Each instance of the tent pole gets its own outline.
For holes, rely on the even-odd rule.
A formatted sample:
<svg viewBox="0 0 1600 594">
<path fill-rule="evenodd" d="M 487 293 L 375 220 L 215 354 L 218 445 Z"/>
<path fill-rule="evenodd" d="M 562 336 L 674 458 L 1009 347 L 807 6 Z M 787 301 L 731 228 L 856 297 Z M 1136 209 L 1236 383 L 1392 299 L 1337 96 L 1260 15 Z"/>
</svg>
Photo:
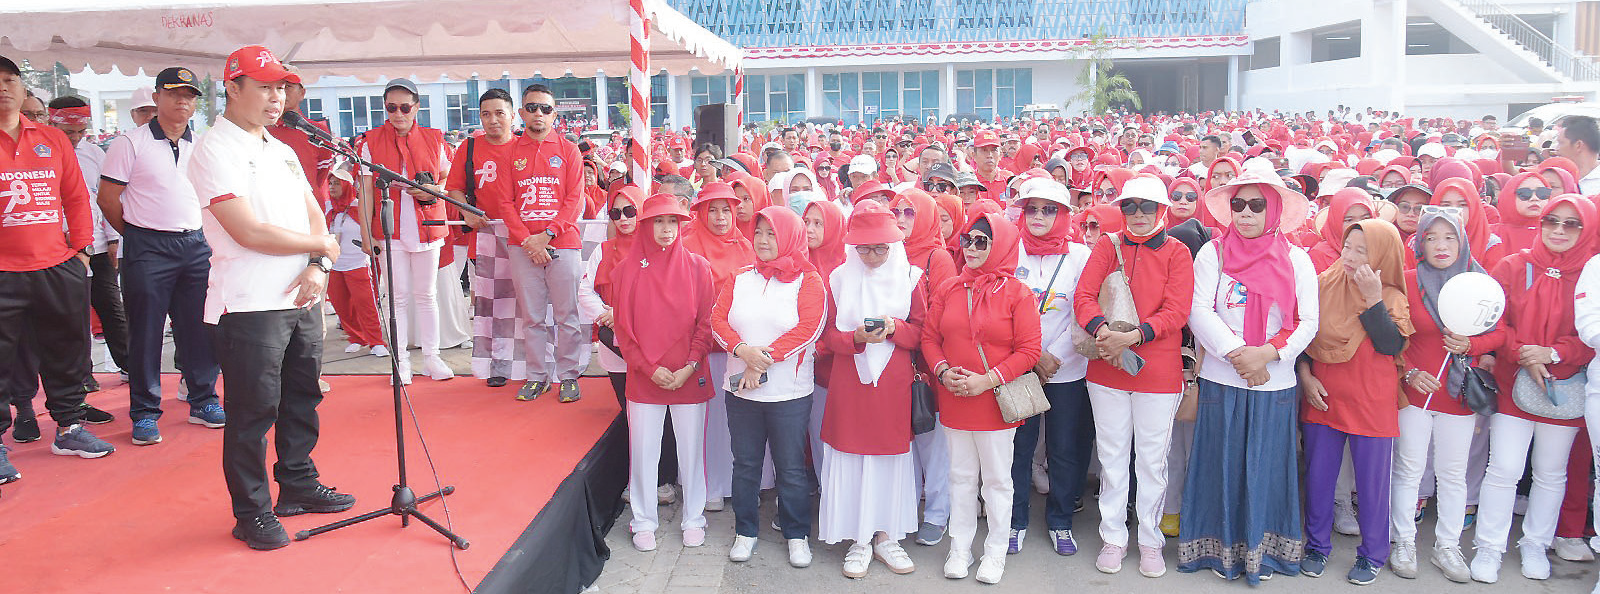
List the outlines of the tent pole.
<svg viewBox="0 0 1600 594">
<path fill-rule="evenodd" d="M 644 7 L 644 0 L 629 0 L 630 14 L 630 103 L 631 111 L 629 120 L 632 145 L 629 156 L 633 180 L 646 196 L 651 195 L 650 143 L 650 112 L 651 82 L 649 67 L 649 26 Z"/>
</svg>

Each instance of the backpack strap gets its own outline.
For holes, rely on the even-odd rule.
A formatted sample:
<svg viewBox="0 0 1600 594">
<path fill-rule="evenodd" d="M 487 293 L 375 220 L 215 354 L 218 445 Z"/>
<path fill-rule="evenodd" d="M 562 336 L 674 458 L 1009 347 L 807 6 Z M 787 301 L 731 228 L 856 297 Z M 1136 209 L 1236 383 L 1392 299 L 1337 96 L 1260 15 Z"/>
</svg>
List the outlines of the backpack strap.
<svg viewBox="0 0 1600 594">
<path fill-rule="evenodd" d="M 475 193 L 477 182 L 476 170 L 477 166 L 473 159 L 475 142 L 475 137 L 469 137 L 466 142 L 465 153 L 467 182 L 464 194 L 469 205 L 476 207 L 477 203 Z"/>
</svg>

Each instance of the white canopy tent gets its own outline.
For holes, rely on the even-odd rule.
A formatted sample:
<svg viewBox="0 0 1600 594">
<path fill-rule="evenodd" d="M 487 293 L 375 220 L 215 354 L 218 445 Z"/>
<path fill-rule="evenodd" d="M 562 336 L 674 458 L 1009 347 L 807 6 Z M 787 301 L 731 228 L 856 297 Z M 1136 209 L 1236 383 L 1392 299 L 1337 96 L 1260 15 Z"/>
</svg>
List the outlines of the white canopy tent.
<svg viewBox="0 0 1600 594">
<path fill-rule="evenodd" d="M 715 74 L 738 67 L 743 52 L 692 21 L 660 0 L 589 0 L 535 3 L 524 0 L 203 0 L 55 0 L 51 2 L 0 0 L 0 55 L 37 64 L 60 62 L 71 70 L 154 72 L 179 64 L 202 74 L 220 75 L 227 55 L 242 45 L 262 44 L 301 70 L 308 83 L 321 76 L 350 76 L 372 81 L 408 76 L 422 79 L 543 75 L 547 77 L 630 72 L 635 98 L 631 117 L 637 153 L 648 156 L 649 103 L 649 74 L 657 72 Z M 635 179 L 648 184 L 648 163 L 640 157 L 633 162 Z M 630 31 L 642 37 L 643 55 L 630 55 Z"/>
</svg>

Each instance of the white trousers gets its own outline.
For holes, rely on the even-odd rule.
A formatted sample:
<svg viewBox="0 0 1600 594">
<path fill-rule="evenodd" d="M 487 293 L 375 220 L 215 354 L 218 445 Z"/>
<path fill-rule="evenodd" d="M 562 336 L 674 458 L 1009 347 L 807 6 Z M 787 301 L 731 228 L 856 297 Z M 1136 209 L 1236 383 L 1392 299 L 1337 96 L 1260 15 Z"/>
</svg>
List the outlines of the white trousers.
<svg viewBox="0 0 1600 594">
<path fill-rule="evenodd" d="M 413 323 L 417 332 L 416 341 L 425 356 L 438 356 L 440 348 L 440 319 L 437 296 L 438 267 L 440 256 L 439 248 L 417 252 L 393 251 L 393 266 L 384 273 L 393 275 L 394 291 L 393 301 L 397 312 L 397 334 L 390 344 L 396 346 L 396 354 L 406 359 L 406 348 L 409 344 Z"/>
<path fill-rule="evenodd" d="M 1101 515 L 1100 534 L 1104 543 L 1125 547 L 1128 543 L 1127 513 L 1130 485 L 1129 467 L 1131 455 L 1138 484 L 1135 507 L 1138 524 L 1138 545 L 1161 548 L 1165 541 L 1159 525 L 1164 506 L 1167 481 L 1167 459 L 1174 416 L 1181 394 L 1173 393 L 1160 394 L 1117 390 L 1089 382 L 1087 387 L 1093 409 L 1097 453 L 1101 466 L 1101 487 L 1099 501 Z"/>
<path fill-rule="evenodd" d="M 1476 422 L 1476 415 L 1455 415 L 1433 412 L 1414 406 L 1409 406 L 1399 411 L 1399 436 L 1395 441 L 1392 469 L 1390 507 L 1391 539 L 1398 541 L 1416 541 L 1415 508 L 1431 447 L 1438 515 L 1435 530 L 1435 545 L 1459 546 L 1466 508 L 1468 459 Z"/>
<path fill-rule="evenodd" d="M 441 248 L 454 250 L 452 263 L 437 269 L 437 300 L 440 321 L 439 340 L 441 347 L 452 348 L 468 342 L 472 336 L 468 299 L 461 284 L 461 276 L 467 260 L 465 246 L 448 246 Z"/>
<path fill-rule="evenodd" d="M 1011 475 L 1015 429 L 991 431 L 967 431 L 952 429 L 940 424 L 936 430 L 945 434 L 949 448 L 949 476 L 950 502 L 949 533 L 951 552 L 970 552 L 977 532 L 977 509 L 980 486 L 987 519 L 987 533 L 982 556 L 1004 559 L 1008 549 L 1010 521 L 1014 488 Z"/>
<path fill-rule="evenodd" d="M 943 430 L 937 429 L 913 437 L 912 450 L 915 460 L 916 484 L 923 502 L 922 521 L 943 527 L 948 526 L 950 515 L 950 489 L 949 484 L 950 452 L 947 438 Z"/>
<path fill-rule="evenodd" d="M 1487 469 L 1480 494 L 1475 536 L 1476 547 L 1504 552 L 1511 527 L 1517 485 L 1531 455 L 1533 483 L 1522 525 L 1523 537 L 1518 544 L 1530 544 L 1548 547 L 1552 543 L 1564 495 L 1567 463 L 1578 428 L 1534 422 L 1504 414 L 1494 414 L 1491 420 L 1490 451 Z"/>
<path fill-rule="evenodd" d="M 679 481 L 682 485 L 682 529 L 705 528 L 706 478 L 702 467 L 707 407 L 706 403 L 673 405 L 644 404 L 628 401 L 627 406 L 630 462 L 629 485 L 630 504 L 633 516 L 630 525 L 631 532 L 654 532 L 659 526 L 659 509 L 657 503 L 658 470 L 665 424 L 669 414 L 673 426 L 679 470 Z"/>
</svg>

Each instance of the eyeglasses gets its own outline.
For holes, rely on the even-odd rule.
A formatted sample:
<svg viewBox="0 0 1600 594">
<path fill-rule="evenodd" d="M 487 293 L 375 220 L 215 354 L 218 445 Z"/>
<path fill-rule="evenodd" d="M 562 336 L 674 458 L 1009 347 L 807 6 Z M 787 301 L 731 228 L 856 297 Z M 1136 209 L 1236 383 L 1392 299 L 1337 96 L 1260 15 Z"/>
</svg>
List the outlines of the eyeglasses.
<svg viewBox="0 0 1600 594">
<path fill-rule="evenodd" d="M 1403 202 L 1399 202 L 1397 205 L 1397 209 L 1399 213 L 1409 215 L 1413 213 L 1421 213 L 1427 211 L 1430 205 L 1419 204 Z"/>
<path fill-rule="evenodd" d="M 1093 193 L 1097 198 L 1112 199 L 1116 197 L 1120 194 L 1120 190 L 1113 188 L 1096 189 Z"/>
<path fill-rule="evenodd" d="M 1051 204 L 1040 206 L 1029 205 L 1023 207 L 1022 211 L 1025 216 L 1033 216 L 1037 215 L 1050 216 L 1055 216 L 1059 211 L 1060 206 Z"/>
<path fill-rule="evenodd" d="M 22 116 L 28 119 L 36 122 L 44 119 L 48 116 L 48 112 L 42 110 L 38 111 L 26 110 L 21 112 Z"/>
<path fill-rule="evenodd" d="M 609 210 L 608 214 L 611 220 L 616 221 L 626 218 L 635 218 L 637 215 L 637 210 L 635 206 L 630 205 L 620 208 L 613 208 Z"/>
<path fill-rule="evenodd" d="M 955 187 L 952 183 L 940 181 L 935 182 L 929 182 L 926 186 L 928 191 L 939 193 L 948 193 L 955 189 Z"/>
<path fill-rule="evenodd" d="M 553 105 L 545 103 L 527 103 L 522 107 L 526 112 L 532 113 L 548 115 L 553 113 L 555 109 Z"/>
<path fill-rule="evenodd" d="M 975 235 L 963 235 L 960 239 L 960 243 L 963 248 L 974 248 L 980 251 L 984 251 L 989 249 L 991 241 L 989 237 L 985 235 Z"/>
<path fill-rule="evenodd" d="M 916 217 L 916 211 L 914 207 L 905 207 L 901 208 L 889 209 L 897 218 L 913 219 Z"/>
<path fill-rule="evenodd" d="M 1199 196 L 1198 192 L 1172 192 L 1169 196 L 1172 201 L 1177 202 L 1193 202 L 1198 200 Z"/>
<path fill-rule="evenodd" d="M 407 103 L 389 103 L 384 107 L 388 113 L 394 113 L 409 114 L 412 110 L 415 104 Z"/>
<path fill-rule="evenodd" d="M 875 139 L 880 141 L 885 140 L 888 138 L 886 135 L 879 135 L 874 137 Z"/>
<path fill-rule="evenodd" d="M 1519 188 L 1515 190 L 1515 194 L 1519 200 L 1525 201 L 1540 200 L 1548 200 L 1553 192 L 1552 188 L 1544 187 L 1538 188 Z"/>
<path fill-rule="evenodd" d="M 1541 218 L 1541 224 L 1544 229 L 1551 230 L 1562 228 L 1569 232 L 1576 232 L 1583 230 L 1583 224 L 1581 220 L 1577 219 L 1561 219 L 1552 215 L 1546 215 Z"/>
<path fill-rule="evenodd" d="M 878 244 L 874 245 L 859 245 L 855 246 L 856 251 L 863 256 L 869 255 L 884 256 L 889 252 L 889 246 L 885 244 Z"/>
<path fill-rule="evenodd" d="M 1099 222 L 1091 220 L 1080 224 L 1080 228 L 1085 231 L 1098 231 L 1099 227 Z"/>
<path fill-rule="evenodd" d="M 1149 147 L 1153 146 L 1153 142 L 1141 141 L 1139 143 L 1138 141 L 1138 146 L 1143 147 Z"/>
<path fill-rule="evenodd" d="M 1120 209 L 1124 216 L 1131 216 L 1138 212 L 1145 214 L 1154 214 L 1160 209 L 1161 205 L 1157 202 L 1146 200 L 1132 200 L 1121 202 Z"/>
<path fill-rule="evenodd" d="M 1267 200 L 1263 197 L 1253 198 L 1248 200 L 1236 197 L 1230 200 L 1230 205 L 1233 212 L 1242 212 L 1247 208 L 1252 212 L 1257 214 L 1262 213 L 1267 209 L 1268 205 Z"/>
</svg>

